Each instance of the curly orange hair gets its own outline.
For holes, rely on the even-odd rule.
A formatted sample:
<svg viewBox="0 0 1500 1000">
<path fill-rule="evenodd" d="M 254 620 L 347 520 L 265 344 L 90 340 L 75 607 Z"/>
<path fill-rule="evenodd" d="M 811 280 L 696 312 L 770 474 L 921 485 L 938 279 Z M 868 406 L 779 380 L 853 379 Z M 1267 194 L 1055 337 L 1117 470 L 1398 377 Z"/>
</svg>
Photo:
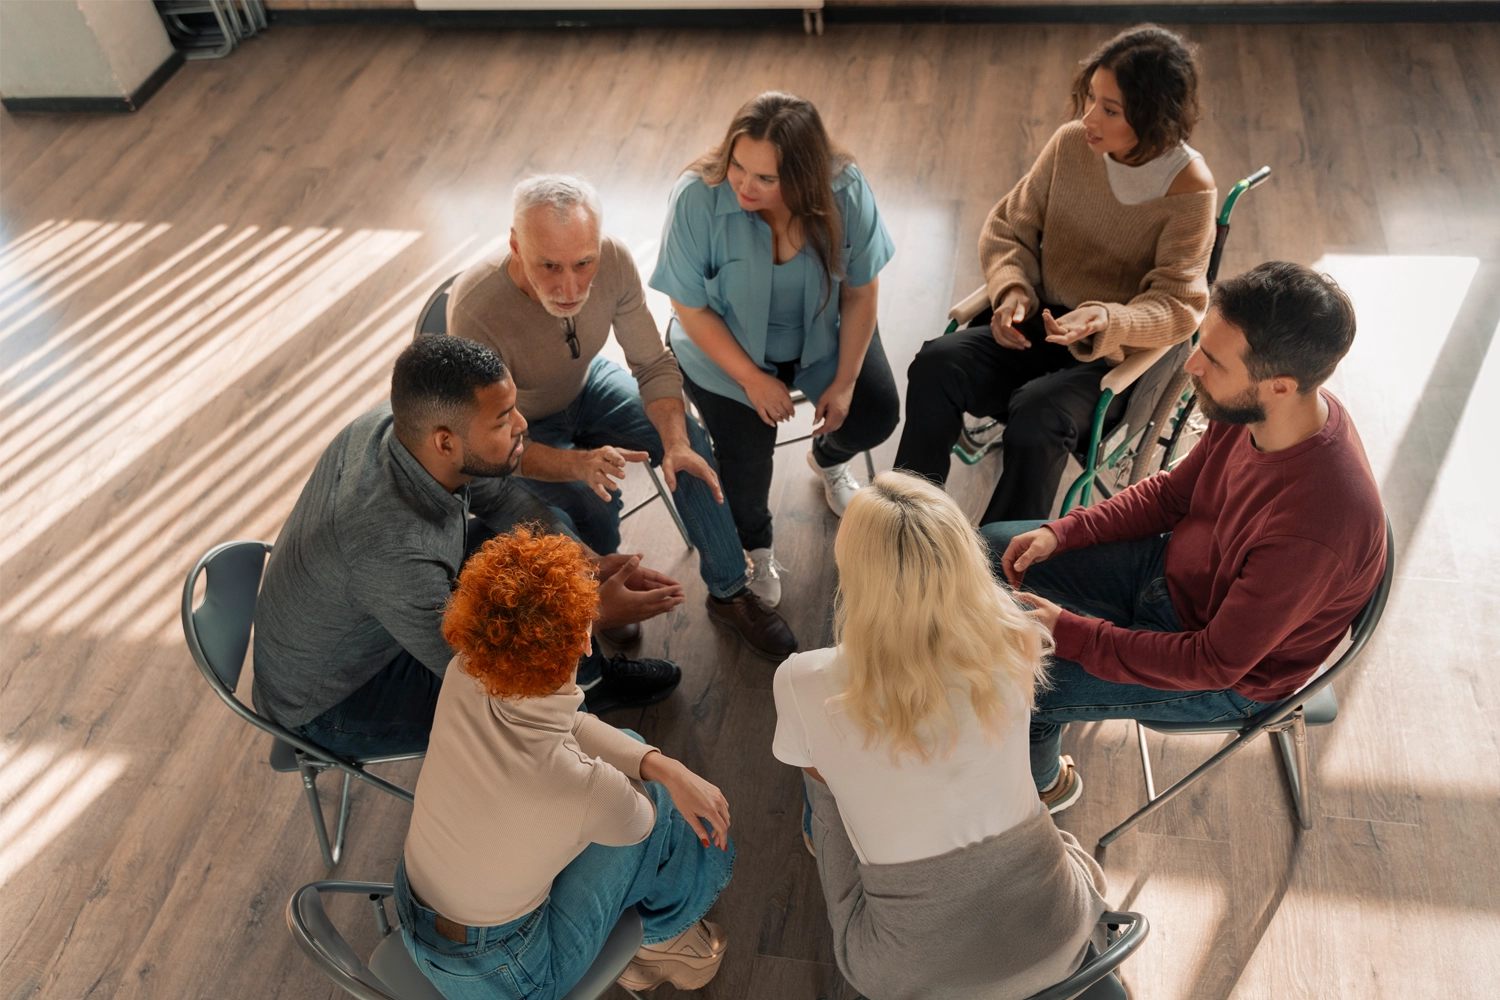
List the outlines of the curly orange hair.
<svg viewBox="0 0 1500 1000">
<path fill-rule="evenodd" d="M 513 698 L 538 697 L 554 693 L 574 671 L 598 608 L 598 586 L 592 565 L 578 543 L 565 535 L 545 534 L 534 528 L 521 527 L 487 541 L 465 564 L 445 613 L 442 630 L 447 643 L 460 654 L 462 670 L 477 679 L 492 697 Z"/>
</svg>

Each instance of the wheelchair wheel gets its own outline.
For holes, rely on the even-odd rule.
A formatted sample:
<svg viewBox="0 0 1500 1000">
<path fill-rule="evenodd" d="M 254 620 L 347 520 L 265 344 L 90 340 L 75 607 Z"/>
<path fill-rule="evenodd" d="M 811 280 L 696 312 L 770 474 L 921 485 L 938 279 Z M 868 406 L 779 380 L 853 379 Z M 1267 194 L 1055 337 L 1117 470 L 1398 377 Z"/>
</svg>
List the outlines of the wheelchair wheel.
<svg viewBox="0 0 1500 1000">
<path fill-rule="evenodd" d="M 1151 419 L 1149 432 L 1155 439 L 1150 446 L 1142 444 L 1137 453 L 1131 470 L 1130 483 L 1134 484 L 1162 469 L 1170 469 L 1187 454 L 1206 430 L 1207 422 L 1197 407 L 1189 376 L 1185 371 L 1178 371 L 1159 397 Z"/>
</svg>

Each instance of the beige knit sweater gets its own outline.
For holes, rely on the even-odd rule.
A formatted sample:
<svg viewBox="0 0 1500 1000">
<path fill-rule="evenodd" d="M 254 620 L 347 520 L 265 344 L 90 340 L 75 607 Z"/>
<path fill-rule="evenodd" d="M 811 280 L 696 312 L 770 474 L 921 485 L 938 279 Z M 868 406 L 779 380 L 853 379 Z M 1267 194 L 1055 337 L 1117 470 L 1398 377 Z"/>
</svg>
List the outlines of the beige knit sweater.
<svg viewBox="0 0 1500 1000">
<path fill-rule="evenodd" d="M 1215 191 L 1176 194 L 1135 205 L 1121 205 L 1111 190 L 1102 158 L 1088 148 L 1081 121 L 1064 124 L 1051 137 L 1031 169 L 990 212 L 979 237 L 979 254 L 991 303 L 997 303 L 1008 290 L 1020 285 L 1031 298 L 1033 312 L 1044 302 L 1075 308 L 1099 304 L 1108 312 L 1108 329 L 1071 345 L 1070 351 L 1083 362 L 1103 358 L 1117 364 L 1128 353 L 1181 342 L 1192 335 L 1206 311 L 1208 299 L 1206 272 L 1214 235 Z"/>
</svg>

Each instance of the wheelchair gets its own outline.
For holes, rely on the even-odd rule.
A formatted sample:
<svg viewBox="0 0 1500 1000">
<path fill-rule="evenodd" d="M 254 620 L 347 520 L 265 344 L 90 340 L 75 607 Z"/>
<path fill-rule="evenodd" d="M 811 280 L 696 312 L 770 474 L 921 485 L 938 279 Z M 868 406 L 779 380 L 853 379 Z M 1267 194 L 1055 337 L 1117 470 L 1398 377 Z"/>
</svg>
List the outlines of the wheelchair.
<svg viewBox="0 0 1500 1000">
<path fill-rule="evenodd" d="M 1061 507 L 1060 517 L 1079 505 L 1088 506 L 1095 490 L 1105 499 L 1158 471 L 1170 470 L 1185 457 L 1207 428 L 1207 420 L 1197 408 L 1191 381 L 1183 365 L 1199 340 L 1196 331 L 1188 341 L 1130 355 L 1101 378 L 1101 395 L 1094 412 L 1087 449 L 1074 455 L 1084 470 L 1069 487 Z M 1226 196 L 1216 222 L 1216 231 L 1206 276 L 1210 288 L 1215 282 L 1230 227 L 1230 217 L 1240 196 L 1268 179 L 1272 170 L 1267 165 L 1237 182 Z M 967 420 L 953 451 L 965 464 L 975 465 L 1000 442 L 1003 423 L 993 418 L 980 421 Z M 983 286 L 952 307 L 944 336 L 987 320 L 993 311 Z M 1112 400 L 1133 388 L 1123 416 L 1110 427 L 1105 424 Z"/>
</svg>

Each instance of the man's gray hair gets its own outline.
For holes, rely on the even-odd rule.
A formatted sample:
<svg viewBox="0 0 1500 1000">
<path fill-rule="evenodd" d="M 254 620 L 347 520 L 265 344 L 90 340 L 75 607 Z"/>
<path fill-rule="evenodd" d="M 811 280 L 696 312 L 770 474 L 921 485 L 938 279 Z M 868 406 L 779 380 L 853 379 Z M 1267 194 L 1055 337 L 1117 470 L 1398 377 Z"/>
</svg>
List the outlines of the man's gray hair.
<svg viewBox="0 0 1500 1000">
<path fill-rule="evenodd" d="M 602 208 L 598 192 L 588 181 L 576 176 L 561 174 L 545 174 L 526 178 L 517 185 L 514 191 L 514 214 L 513 227 L 519 230 L 526 213 L 535 208 L 543 206 L 550 207 L 560 222 L 568 221 L 574 209 L 581 204 L 586 209 L 593 221 L 597 232 L 602 230 Z"/>
</svg>

